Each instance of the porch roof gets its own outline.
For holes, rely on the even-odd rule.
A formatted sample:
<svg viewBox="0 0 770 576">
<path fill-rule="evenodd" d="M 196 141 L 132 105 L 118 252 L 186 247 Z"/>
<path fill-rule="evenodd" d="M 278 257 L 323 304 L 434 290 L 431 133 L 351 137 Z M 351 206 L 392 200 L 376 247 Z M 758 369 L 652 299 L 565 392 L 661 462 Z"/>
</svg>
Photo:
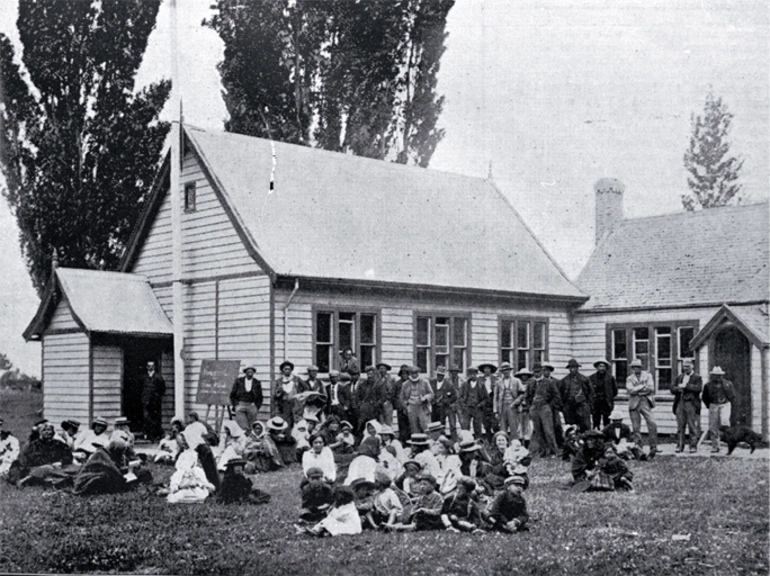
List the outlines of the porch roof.
<svg viewBox="0 0 770 576">
<path fill-rule="evenodd" d="M 766 305 L 756 305 L 740 307 L 732 307 L 725 304 L 694 337 L 690 345 L 691 349 L 695 350 L 703 346 L 714 332 L 725 323 L 730 323 L 738 328 L 752 343 L 760 349 L 770 347 L 770 319 Z"/>
<path fill-rule="evenodd" d="M 36 315 L 24 333 L 25 340 L 39 339 L 45 330 L 56 307 L 62 297 L 67 298 L 74 320 L 85 333 L 102 333 L 144 336 L 173 336 L 173 326 L 158 302 L 147 278 L 136 274 L 78 269 L 58 268 L 42 301 Z"/>
</svg>

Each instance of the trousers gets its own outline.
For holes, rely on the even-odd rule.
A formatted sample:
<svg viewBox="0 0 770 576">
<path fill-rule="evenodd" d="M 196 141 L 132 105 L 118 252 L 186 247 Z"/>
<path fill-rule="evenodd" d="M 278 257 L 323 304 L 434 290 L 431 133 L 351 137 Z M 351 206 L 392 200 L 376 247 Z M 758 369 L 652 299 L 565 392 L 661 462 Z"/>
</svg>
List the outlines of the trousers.
<svg viewBox="0 0 770 576">
<path fill-rule="evenodd" d="M 647 425 L 649 439 L 650 449 L 657 449 L 657 427 L 650 402 L 646 397 L 642 397 L 637 408 L 633 410 L 629 409 L 629 413 L 632 424 L 634 440 L 639 447 L 643 446 L 641 431 L 641 419 L 644 418 Z"/>
</svg>

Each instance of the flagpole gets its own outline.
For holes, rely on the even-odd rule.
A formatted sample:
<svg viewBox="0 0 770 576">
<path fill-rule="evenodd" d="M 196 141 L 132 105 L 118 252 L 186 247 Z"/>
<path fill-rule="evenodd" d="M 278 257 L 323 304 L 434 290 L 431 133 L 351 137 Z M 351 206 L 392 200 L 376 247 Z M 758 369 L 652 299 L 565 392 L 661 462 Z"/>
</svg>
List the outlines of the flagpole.
<svg viewBox="0 0 770 576">
<path fill-rule="evenodd" d="M 181 154 L 181 92 L 179 84 L 177 18 L 177 0 L 170 0 L 170 48 L 172 89 L 171 95 L 172 114 L 170 156 L 170 190 L 172 230 L 172 289 L 173 331 L 174 389 L 174 408 L 176 417 L 184 419 L 185 407 L 185 378 L 184 321 L 182 270 L 182 197 L 180 186 Z"/>
</svg>

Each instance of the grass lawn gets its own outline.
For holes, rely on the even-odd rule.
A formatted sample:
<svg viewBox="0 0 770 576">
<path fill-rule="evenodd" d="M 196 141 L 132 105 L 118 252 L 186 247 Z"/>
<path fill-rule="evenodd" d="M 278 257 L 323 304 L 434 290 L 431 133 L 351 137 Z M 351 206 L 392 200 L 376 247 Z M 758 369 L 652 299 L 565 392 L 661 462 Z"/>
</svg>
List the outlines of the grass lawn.
<svg viewBox="0 0 770 576">
<path fill-rule="evenodd" d="M 37 488 L 18 489 L 4 483 L 0 487 L 0 572 L 196 574 L 301 574 L 326 575 L 479 574 L 576 575 L 587 574 L 714 575 L 768 574 L 768 461 L 736 458 L 688 458 L 660 457 L 649 463 L 632 463 L 637 489 L 636 494 L 576 494 L 563 489 L 569 478 L 568 466 L 560 461 L 535 461 L 530 468 L 531 487 L 526 494 L 531 518 L 531 532 L 514 535 L 475 535 L 438 532 L 387 534 L 367 532 L 358 536 L 318 539 L 295 535 L 292 526 L 299 508 L 300 468 L 259 476 L 256 484 L 273 496 L 271 504 L 260 506 L 224 506 L 212 501 L 196 505 L 169 504 L 161 497 L 143 493 L 83 498 Z M 156 480 L 170 477 L 171 467 L 152 467 Z"/>
</svg>

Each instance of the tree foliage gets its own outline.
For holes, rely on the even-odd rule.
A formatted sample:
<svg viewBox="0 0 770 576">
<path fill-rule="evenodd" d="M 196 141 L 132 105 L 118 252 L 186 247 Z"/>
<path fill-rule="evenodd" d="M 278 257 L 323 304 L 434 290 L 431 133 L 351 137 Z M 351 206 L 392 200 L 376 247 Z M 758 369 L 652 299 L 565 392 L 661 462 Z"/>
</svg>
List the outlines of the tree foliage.
<svg viewBox="0 0 770 576">
<path fill-rule="evenodd" d="M 168 125 L 157 120 L 170 91 L 169 81 L 154 83 L 135 93 L 134 80 L 157 16 L 160 0 L 20 0 L 17 25 L 23 50 L 21 66 L 16 61 L 11 41 L 0 33 L 1 98 L 0 103 L 0 162 L 5 180 L 4 192 L 20 227 L 20 244 L 36 289 L 41 293 L 50 275 L 52 252 L 56 248 L 61 265 L 80 268 L 116 267 L 138 217 L 158 164 Z"/>
<path fill-rule="evenodd" d="M 0 353 L 0 370 L 10 370 L 13 366 L 12 362 L 10 360 L 5 353 Z"/>
<path fill-rule="evenodd" d="M 734 115 L 729 112 L 721 97 L 717 98 L 711 92 L 707 95 L 703 115 L 691 115 L 692 134 L 689 147 L 684 156 L 684 165 L 689 173 L 688 180 L 690 192 L 681 197 L 684 208 L 692 212 L 696 207 L 709 208 L 723 206 L 736 202 L 741 203 L 741 186 L 737 181 L 744 161 L 729 155 L 730 145 L 727 139 Z"/>
<path fill-rule="evenodd" d="M 446 37 L 446 17 L 455 0 L 387 0 L 352 2 L 348 0 L 239 0 L 218 0 L 215 14 L 203 23 L 217 31 L 225 45 L 224 60 L 218 65 L 224 89 L 223 95 L 230 117 L 225 130 L 381 159 L 390 158 L 398 162 L 426 166 L 445 131 L 436 127 L 445 99 L 436 93 L 436 82 Z"/>
</svg>

